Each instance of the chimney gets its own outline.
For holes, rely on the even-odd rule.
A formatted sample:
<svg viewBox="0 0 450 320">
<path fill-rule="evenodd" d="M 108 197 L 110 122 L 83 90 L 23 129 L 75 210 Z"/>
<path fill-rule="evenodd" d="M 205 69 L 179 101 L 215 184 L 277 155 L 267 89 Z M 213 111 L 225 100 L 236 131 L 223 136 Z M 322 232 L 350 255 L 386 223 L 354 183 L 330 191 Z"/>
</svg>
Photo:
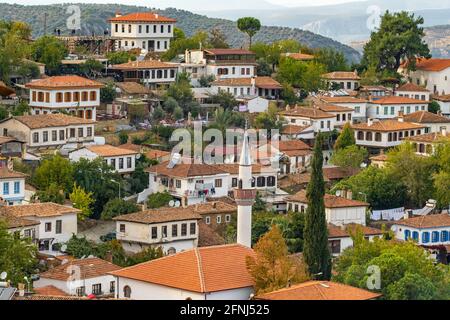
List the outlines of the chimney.
<svg viewBox="0 0 450 320">
<path fill-rule="evenodd" d="M 444 137 L 448 136 L 447 135 L 447 128 L 446 127 L 442 127 L 441 131 L 441 135 Z"/>
<path fill-rule="evenodd" d="M 437 113 L 437 115 L 442 116 L 442 110 L 439 110 Z"/>
<path fill-rule="evenodd" d="M 121 17 L 123 15 L 118 11 L 116 11 L 115 15 L 116 19 L 117 17 Z"/>
<path fill-rule="evenodd" d="M 214 201 L 212 205 L 213 209 L 216 209 L 217 207 L 217 203 L 215 202 Z"/>
<path fill-rule="evenodd" d="M 398 114 L 398 121 L 400 122 L 404 122 L 404 112 L 400 111 Z"/>
<path fill-rule="evenodd" d="M 368 118 L 368 122 L 367 122 L 369 127 L 373 125 L 374 122 L 372 118 Z"/>
<path fill-rule="evenodd" d="M 158 19 L 159 18 L 159 14 L 155 14 L 155 19 Z"/>
<path fill-rule="evenodd" d="M 256 90 L 256 77 L 252 77 L 251 82 L 251 89 L 252 95 L 257 95 Z"/>
<path fill-rule="evenodd" d="M 286 111 L 290 111 L 290 105 L 288 105 L 290 104 L 286 105 Z"/>
<path fill-rule="evenodd" d="M 348 190 L 347 193 L 347 199 L 349 200 L 353 200 L 353 192 L 350 190 Z"/>
<path fill-rule="evenodd" d="M 113 263 L 113 256 L 111 251 L 108 251 L 105 256 L 105 261 L 107 261 L 111 263 Z"/>
<path fill-rule="evenodd" d="M 25 295 L 25 285 L 23 283 L 19 283 L 18 285 L 18 289 L 19 295 L 20 297 L 24 297 Z"/>
</svg>

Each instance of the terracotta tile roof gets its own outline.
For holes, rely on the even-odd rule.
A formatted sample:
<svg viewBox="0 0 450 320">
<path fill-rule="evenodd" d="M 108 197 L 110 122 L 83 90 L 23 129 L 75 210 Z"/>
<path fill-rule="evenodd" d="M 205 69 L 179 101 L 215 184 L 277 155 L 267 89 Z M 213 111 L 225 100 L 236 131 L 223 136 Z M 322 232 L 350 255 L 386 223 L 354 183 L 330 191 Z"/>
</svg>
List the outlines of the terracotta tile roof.
<svg viewBox="0 0 450 320">
<path fill-rule="evenodd" d="M 256 256 L 252 249 L 239 245 L 235 244 L 231 245 L 198 248 L 137 265 L 110 273 L 116 276 L 160 285 L 175 288 L 192 292 L 207 293 L 250 287 L 254 286 L 254 282 L 247 270 L 246 263 L 247 256 Z"/>
<path fill-rule="evenodd" d="M 112 66 L 112 69 L 119 70 L 127 70 L 148 69 L 161 69 L 178 68 L 178 64 L 172 63 L 168 63 L 155 60 L 145 60 L 143 61 L 133 61 L 121 64 L 115 65 Z"/>
<path fill-rule="evenodd" d="M 151 149 L 145 153 L 146 157 L 150 159 L 156 159 L 166 157 L 171 155 L 171 153 L 166 151 L 159 150 L 153 149 Z"/>
<path fill-rule="evenodd" d="M 108 21 L 113 22 L 149 22 L 170 23 L 174 23 L 178 20 L 175 19 L 163 16 L 156 13 L 150 12 L 139 12 L 137 13 L 132 13 L 125 15 L 117 17 L 110 18 Z"/>
<path fill-rule="evenodd" d="M 289 135 L 293 135 L 302 133 L 302 132 L 311 127 L 312 126 L 307 126 L 289 125 L 285 125 L 282 130 L 282 134 Z"/>
<path fill-rule="evenodd" d="M 425 88 L 412 83 L 407 83 L 403 85 L 396 89 L 396 91 L 401 92 L 431 92 Z"/>
<path fill-rule="evenodd" d="M 301 140 L 291 140 L 287 141 L 279 141 L 278 143 L 279 147 L 278 145 L 279 150 L 283 152 L 287 151 L 300 150 L 311 150 L 312 148 Z"/>
<path fill-rule="evenodd" d="M 401 122 L 397 120 L 381 120 L 379 121 L 375 121 L 370 127 L 368 123 L 355 124 L 351 126 L 354 129 L 360 130 L 379 131 L 383 132 L 398 131 L 416 129 L 422 129 L 426 126 L 408 122 Z"/>
<path fill-rule="evenodd" d="M 218 164 L 212 165 L 215 167 L 223 171 L 230 173 L 230 174 L 235 175 L 239 174 L 239 165 L 238 163 L 234 163 L 232 164 Z M 264 172 L 275 172 L 276 170 L 272 168 L 270 167 L 272 166 L 264 166 L 258 163 L 252 165 L 252 173 L 254 174 L 258 174 Z"/>
<path fill-rule="evenodd" d="M 2 96 L 6 97 L 16 92 L 11 88 L 7 86 L 4 82 L 0 81 L 0 96 Z"/>
<path fill-rule="evenodd" d="M 64 76 L 58 76 L 50 77 L 43 79 L 33 81 L 25 85 L 27 88 L 46 89 L 61 89 L 84 88 L 101 88 L 104 86 L 102 83 L 85 78 L 79 76 L 73 75 L 68 75 Z"/>
<path fill-rule="evenodd" d="M 450 227 L 450 214 L 440 214 L 438 215 L 431 215 L 416 217 L 404 220 L 398 221 L 394 224 L 401 225 L 420 229 L 423 228 L 431 228 L 446 227 Z"/>
<path fill-rule="evenodd" d="M 46 286 L 38 288 L 34 288 L 34 290 L 35 294 L 43 296 L 55 296 L 53 297 L 62 296 L 68 296 L 68 294 L 54 286 L 52 285 L 48 285 L 50 286 Z"/>
<path fill-rule="evenodd" d="M 8 206 L 3 208 L 3 212 L 9 215 L 17 217 L 46 217 L 61 216 L 65 214 L 71 214 L 78 213 L 81 211 L 75 208 L 74 208 L 53 203 L 37 203 L 33 204 L 16 206 Z"/>
<path fill-rule="evenodd" d="M 4 136 L 0 136 L 0 145 L 2 145 L 6 143 L 13 142 L 18 142 L 23 144 L 24 142 L 17 140 L 16 138 Z"/>
<path fill-rule="evenodd" d="M 450 123 L 450 118 L 439 115 L 426 111 L 419 111 L 414 113 L 408 114 L 403 116 L 404 120 L 408 122 L 421 123 Z"/>
<path fill-rule="evenodd" d="M 255 55 L 255 53 L 251 51 L 242 49 L 205 49 L 204 51 L 207 53 L 215 55 Z"/>
<path fill-rule="evenodd" d="M 88 258 L 84 259 L 73 260 L 61 265 L 55 267 L 45 272 L 40 274 L 40 278 L 50 279 L 63 281 L 67 281 L 72 275 L 66 271 L 72 266 L 79 268 L 80 272 L 80 280 L 93 278 L 106 275 L 111 272 L 116 271 L 122 268 L 109 262 L 98 258 Z"/>
<path fill-rule="evenodd" d="M 325 177 L 330 180 L 339 180 L 341 179 L 350 177 L 360 172 L 360 169 L 356 168 L 333 167 L 332 167 L 326 167 L 328 168 L 323 168 L 323 172 Z"/>
<path fill-rule="evenodd" d="M 234 213 L 237 211 L 237 207 L 235 204 L 231 204 L 221 201 L 210 201 L 212 202 L 208 202 L 191 206 L 191 207 L 194 211 L 195 212 L 201 215 L 215 214 L 224 213 Z"/>
<path fill-rule="evenodd" d="M 354 110 L 354 109 L 347 107 L 340 106 L 336 105 L 321 105 L 317 107 L 324 112 L 353 112 Z"/>
<path fill-rule="evenodd" d="M 324 199 L 326 209 L 327 208 L 335 208 L 358 207 L 367 207 L 370 205 L 364 202 L 355 200 L 351 200 L 341 197 L 333 196 L 335 195 L 325 194 Z M 288 196 L 286 199 L 293 202 L 308 203 L 308 200 L 306 196 L 306 190 L 301 190 L 296 194 L 292 196 Z"/>
<path fill-rule="evenodd" d="M 150 90 L 141 84 L 136 82 L 118 82 L 114 84 L 121 89 L 124 93 L 129 94 L 149 94 Z"/>
<path fill-rule="evenodd" d="M 4 168 L 0 168 L 0 179 L 24 179 L 29 175 L 27 175 L 23 173 L 10 170 L 6 169 L 8 168 L 2 167 Z"/>
<path fill-rule="evenodd" d="M 159 175 L 164 175 L 172 177 L 184 178 L 193 177 L 210 176 L 226 174 L 227 172 L 224 171 L 215 166 L 210 165 L 206 164 L 194 164 L 196 163 L 186 164 L 182 163 L 177 165 L 172 169 L 167 168 L 167 165 L 170 163 L 167 161 L 163 163 L 146 169 L 146 171 L 151 173 L 155 173 Z"/>
<path fill-rule="evenodd" d="M 450 102 L 450 94 L 446 95 L 436 96 L 433 96 L 433 99 L 436 100 L 444 102 Z"/>
<path fill-rule="evenodd" d="M 143 146 L 134 144 L 132 143 L 128 143 L 120 145 L 119 144 L 118 148 L 125 149 L 132 151 L 134 151 L 138 153 L 140 153 L 143 148 Z"/>
<path fill-rule="evenodd" d="M 446 136 L 445 137 L 441 134 L 443 133 L 432 132 L 434 133 L 429 133 L 427 134 L 415 136 L 407 138 L 408 141 L 416 142 L 420 142 L 431 143 L 438 142 L 444 139 L 450 139 L 450 132 L 447 132 Z"/>
<path fill-rule="evenodd" d="M 313 60 L 315 59 L 315 57 L 314 55 L 299 53 L 289 53 L 285 56 L 296 60 L 304 61 Z"/>
<path fill-rule="evenodd" d="M 450 59 L 442 59 L 433 58 L 429 59 L 419 59 L 416 63 L 416 68 L 417 70 L 430 71 L 435 71 L 433 72 L 439 71 L 446 70 L 444 69 L 450 68 Z"/>
<path fill-rule="evenodd" d="M 350 72 L 336 71 L 338 72 L 333 72 L 322 75 L 322 78 L 333 80 L 359 80 L 361 79 L 357 74 L 356 72 Z"/>
<path fill-rule="evenodd" d="M 382 98 L 378 99 L 374 99 L 374 100 L 370 102 L 373 104 L 385 105 L 402 104 L 428 104 L 428 102 L 426 101 L 408 98 L 409 97 L 391 96 L 390 96 Z"/>
<path fill-rule="evenodd" d="M 228 79 L 224 79 L 215 81 L 211 84 L 214 86 L 241 87 L 251 87 L 252 83 L 252 78 L 230 78 Z M 255 77 L 256 85 L 257 88 L 272 89 L 282 89 L 281 84 L 277 81 L 270 77 Z"/>
<path fill-rule="evenodd" d="M 311 281 L 296 285 L 291 287 L 258 296 L 254 299 L 261 300 L 372 300 L 380 297 L 380 294 L 350 286 L 334 282 L 322 281 Z"/>
<path fill-rule="evenodd" d="M 170 222 L 177 221 L 196 220 L 200 220 L 201 216 L 191 207 L 186 208 L 164 208 L 153 210 L 149 210 L 128 214 L 119 216 L 114 218 L 113 220 L 123 222 L 132 222 L 144 224 L 150 224 Z"/>
<path fill-rule="evenodd" d="M 53 127 L 63 127 L 73 125 L 95 124 L 94 121 L 67 115 L 63 114 L 41 114 L 39 115 L 31 115 L 12 117 L 16 120 L 22 123 L 31 129 L 35 129 Z M 7 119 L 3 121 L 9 121 Z"/>
<path fill-rule="evenodd" d="M 202 221 L 200 221 L 198 225 L 199 226 L 199 230 L 198 247 L 209 247 L 214 246 L 225 245 L 226 243 L 225 239 L 222 237 L 209 226 L 207 225 Z"/>
<path fill-rule="evenodd" d="M 132 150 L 111 146 L 113 145 L 96 145 L 94 146 L 90 146 L 86 147 L 86 149 L 102 157 L 113 157 L 120 156 L 135 155 L 139 153 L 137 152 Z"/>
<path fill-rule="evenodd" d="M 383 235 L 383 231 L 379 229 L 369 227 L 353 223 L 343 226 L 344 227 L 334 225 L 332 224 L 328 224 L 328 237 L 329 239 L 340 238 L 346 238 L 351 237 L 351 234 L 356 232 L 358 230 L 362 231 L 365 237 L 366 236 L 379 236 Z"/>
<path fill-rule="evenodd" d="M 321 100 L 328 103 L 332 104 L 339 103 L 351 103 L 355 104 L 362 103 L 367 103 L 368 101 L 366 100 L 348 96 L 344 96 L 342 97 L 320 97 Z"/>
<path fill-rule="evenodd" d="M 370 158 L 371 161 L 386 161 L 388 160 L 388 156 L 386 154 L 382 154 L 380 155 L 379 155 L 371 157 Z"/>
<path fill-rule="evenodd" d="M 6 227 L 9 229 L 13 229 L 18 228 L 35 226 L 40 224 L 40 222 L 38 221 L 23 218 L 15 216 L 14 215 L 5 213 L 4 210 L 0 210 L 0 221 L 4 221 L 6 223 Z"/>
<path fill-rule="evenodd" d="M 35 295 L 30 295 L 22 297 L 16 296 L 15 295 L 14 300 L 18 300 L 20 301 L 24 300 L 29 301 L 85 301 L 90 300 L 86 297 L 68 296 L 57 296 L 41 295 L 37 295 L 33 294 Z"/>
<path fill-rule="evenodd" d="M 335 115 L 321 110 L 316 108 L 306 107 L 302 107 L 296 106 L 296 107 L 288 111 L 284 111 L 280 114 L 284 116 L 301 117 L 315 119 L 320 119 L 335 118 Z"/>
</svg>

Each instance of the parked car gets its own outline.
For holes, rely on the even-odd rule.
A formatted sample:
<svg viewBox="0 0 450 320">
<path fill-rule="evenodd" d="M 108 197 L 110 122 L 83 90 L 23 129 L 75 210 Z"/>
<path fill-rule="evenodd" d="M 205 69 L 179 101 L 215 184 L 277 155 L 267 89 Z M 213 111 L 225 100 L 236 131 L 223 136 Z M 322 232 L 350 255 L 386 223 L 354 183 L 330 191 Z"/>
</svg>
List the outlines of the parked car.
<svg viewBox="0 0 450 320">
<path fill-rule="evenodd" d="M 100 236 L 100 240 L 103 242 L 108 242 L 114 240 L 116 240 L 117 239 L 116 232 L 112 232 L 107 234 L 106 235 Z"/>
</svg>

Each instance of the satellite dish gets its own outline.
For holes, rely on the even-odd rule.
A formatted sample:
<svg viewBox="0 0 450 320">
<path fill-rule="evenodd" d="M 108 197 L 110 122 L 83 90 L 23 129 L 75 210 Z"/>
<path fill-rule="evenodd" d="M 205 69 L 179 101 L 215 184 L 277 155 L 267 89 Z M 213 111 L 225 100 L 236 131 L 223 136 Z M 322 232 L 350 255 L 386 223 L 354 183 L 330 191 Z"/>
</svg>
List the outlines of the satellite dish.
<svg viewBox="0 0 450 320">
<path fill-rule="evenodd" d="M 181 204 L 180 201 L 176 201 L 175 203 L 175 207 L 178 208 L 182 205 Z"/>
<path fill-rule="evenodd" d="M 2 272 L 0 275 L 0 280 L 5 280 L 7 277 L 7 272 Z"/>
<path fill-rule="evenodd" d="M 176 201 L 172 200 L 169 202 L 169 206 L 171 207 L 175 207 L 175 202 Z"/>
</svg>

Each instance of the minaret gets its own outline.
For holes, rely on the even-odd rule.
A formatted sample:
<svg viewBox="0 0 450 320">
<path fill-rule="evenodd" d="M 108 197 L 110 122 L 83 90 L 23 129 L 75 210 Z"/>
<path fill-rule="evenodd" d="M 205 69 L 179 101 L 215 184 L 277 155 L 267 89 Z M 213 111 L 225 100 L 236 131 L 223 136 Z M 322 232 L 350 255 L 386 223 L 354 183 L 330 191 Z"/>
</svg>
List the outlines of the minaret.
<svg viewBox="0 0 450 320">
<path fill-rule="evenodd" d="M 251 152 L 249 144 L 249 138 L 246 123 L 246 129 L 244 135 L 244 140 L 240 158 L 239 173 L 239 178 L 238 188 L 234 190 L 234 195 L 236 203 L 238 207 L 237 228 L 237 243 L 247 247 L 251 247 L 252 214 L 252 209 L 256 196 L 256 189 L 252 187 L 252 167 Z"/>
</svg>

